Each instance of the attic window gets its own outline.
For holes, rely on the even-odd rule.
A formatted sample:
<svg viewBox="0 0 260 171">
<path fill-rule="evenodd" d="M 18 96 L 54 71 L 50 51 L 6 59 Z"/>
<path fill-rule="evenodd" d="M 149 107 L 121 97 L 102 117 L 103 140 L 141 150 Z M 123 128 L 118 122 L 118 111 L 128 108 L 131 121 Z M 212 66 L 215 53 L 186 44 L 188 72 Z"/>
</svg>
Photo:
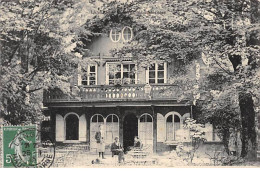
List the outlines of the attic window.
<svg viewBox="0 0 260 171">
<path fill-rule="evenodd" d="M 123 41 L 126 42 L 131 41 L 131 40 L 133 36 L 132 28 L 131 28 L 127 26 L 123 28 L 122 33 L 123 36 L 122 37 Z"/>
<path fill-rule="evenodd" d="M 118 42 L 120 40 L 121 34 L 120 32 L 114 29 L 111 29 L 110 34 L 110 38 L 112 41 L 113 42 Z"/>
</svg>

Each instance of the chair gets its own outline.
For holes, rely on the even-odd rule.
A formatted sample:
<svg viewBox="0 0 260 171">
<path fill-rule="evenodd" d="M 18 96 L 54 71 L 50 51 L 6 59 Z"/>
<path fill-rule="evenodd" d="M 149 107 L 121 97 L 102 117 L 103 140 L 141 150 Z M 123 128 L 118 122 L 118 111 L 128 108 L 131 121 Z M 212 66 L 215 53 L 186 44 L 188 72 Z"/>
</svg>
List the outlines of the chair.
<svg viewBox="0 0 260 171">
<path fill-rule="evenodd" d="M 118 156 L 118 154 L 117 154 L 116 153 L 112 151 L 112 158 L 114 159 L 113 162 L 115 165 L 118 165 L 118 158 L 119 157 L 114 157 L 117 155 Z"/>
</svg>

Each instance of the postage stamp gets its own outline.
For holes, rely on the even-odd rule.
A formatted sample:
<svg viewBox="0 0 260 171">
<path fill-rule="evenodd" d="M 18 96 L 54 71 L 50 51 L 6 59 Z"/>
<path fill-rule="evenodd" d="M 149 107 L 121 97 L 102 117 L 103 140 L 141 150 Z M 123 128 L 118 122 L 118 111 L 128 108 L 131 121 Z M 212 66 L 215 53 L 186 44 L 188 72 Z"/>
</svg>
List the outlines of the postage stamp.
<svg viewBox="0 0 260 171">
<path fill-rule="evenodd" d="M 3 127 L 3 166 L 6 167 L 35 167 L 37 163 L 36 141 L 36 126 L 6 126 L 8 127 Z"/>
<path fill-rule="evenodd" d="M 55 156 L 55 147 L 53 142 L 49 139 L 44 141 L 40 141 L 40 136 L 41 132 L 37 130 L 35 125 L 33 126 L 7 126 L 3 127 L 3 157 L 2 155 L 3 161 L 3 168 L 10 168 L 14 167 L 19 168 L 31 168 L 38 167 L 43 168 L 51 166 L 54 160 Z"/>
</svg>

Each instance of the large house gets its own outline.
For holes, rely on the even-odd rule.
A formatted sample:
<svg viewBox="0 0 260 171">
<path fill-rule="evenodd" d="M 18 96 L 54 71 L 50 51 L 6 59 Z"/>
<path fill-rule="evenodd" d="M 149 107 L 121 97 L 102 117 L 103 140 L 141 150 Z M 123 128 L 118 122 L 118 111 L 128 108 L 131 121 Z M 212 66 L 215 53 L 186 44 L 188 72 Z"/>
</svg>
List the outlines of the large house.
<svg viewBox="0 0 260 171">
<path fill-rule="evenodd" d="M 93 62 L 84 67 L 79 69 L 72 78 L 71 81 L 71 90 L 75 96 L 70 96 L 63 94 L 60 90 L 56 89 L 44 92 L 44 97 L 43 104 L 48 110 L 47 114 L 50 118 L 51 132 L 55 133 L 54 137 L 56 142 L 65 143 L 85 143 L 89 144 L 91 152 L 96 152 L 96 141 L 94 137 L 99 125 L 103 125 L 106 133 L 106 138 L 107 150 L 114 139 L 114 137 L 118 136 L 125 149 L 133 145 L 135 136 L 139 136 L 146 148 L 152 152 L 161 152 L 171 150 L 180 140 L 185 141 L 189 141 L 187 135 L 183 129 L 183 125 L 186 118 L 193 117 L 193 110 L 194 108 L 192 99 L 186 99 L 179 102 L 177 98 L 182 92 L 179 86 L 168 83 L 169 78 L 174 74 L 174 68 L 179 66 L 177 60 L 169 62 L 161 61 L 155 62 L 146 68 L 139 67 L 137 62 L 130 55 L 122 58 L 111 55 L 110 51 L 115 48 L 119 48 L 130 41 L 134 37 L 133 28 L 126 26 L 120 30 L 112 28 L 109 32 L 93 37 L 90 44 L 88 45 L 89 53 L 84 57 L 93 59 Z M 213 132 L 212 126 L 208 124 L 207 141 L 220 141 Z M 198 67 L 194 67 L 194 77 L 196 76 L 196 72 L 200 72 Z"/>
</svg>

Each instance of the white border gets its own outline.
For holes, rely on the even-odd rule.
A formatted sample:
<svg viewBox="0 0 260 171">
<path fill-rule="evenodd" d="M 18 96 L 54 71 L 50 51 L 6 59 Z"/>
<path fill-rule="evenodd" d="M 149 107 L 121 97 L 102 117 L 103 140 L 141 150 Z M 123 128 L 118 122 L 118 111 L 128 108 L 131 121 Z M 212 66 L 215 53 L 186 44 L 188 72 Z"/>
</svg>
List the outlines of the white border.
<svg viewBox="0 0 260 171">
<path fill-rule="evenodd" d="M 109 36 L 111 41 L 115 43 L 120 41 L 122 34 L 121 36 L 121 32 L 117 32 L 119 33 L 119 37 L 117 41 L 115 41 L 112 37 L 113 28 L 112 30 L 111 28 L 110 33 L 109 35 L 111 36 Z M 115 30 L 116 32 L 118 31 L 116 30 Z"/>
</svg>

